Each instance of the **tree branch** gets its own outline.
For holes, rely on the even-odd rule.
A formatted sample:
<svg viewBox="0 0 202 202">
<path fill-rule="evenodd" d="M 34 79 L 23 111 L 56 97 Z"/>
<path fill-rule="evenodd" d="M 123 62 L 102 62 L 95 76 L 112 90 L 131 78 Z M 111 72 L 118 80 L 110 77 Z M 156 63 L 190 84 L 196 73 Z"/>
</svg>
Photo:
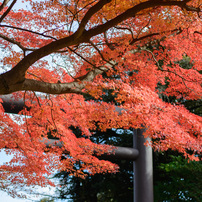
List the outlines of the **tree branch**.
<svg viewBox="0 0 202 202">
<path fill-rule="evenodd" d="M 46 35 L 43 33 L 41 33 L 30 30 L 23 28 L 13 26 L 9 25 L 0 25 L 0 27 L 3 27 L 15 29 L 23 31 L 32 33 L 38 35 L 48 38 L 50 38 L 54 40 L 58 40 L 56 38 L 48 35 Z"/>
<path fill-rule="evenodd" d="M 67 83 L 51 83 L 40 81 L 29 79 L 25 79 L 20 90 L 24 90 L 37 91 L 50 94 L 61 94 L 68 93 L 85 94 L 81 91 L 85 88 L 86 82 L 93 81 L 94 78 L 98 75 L 108 70 L 108 68 L 103 66 L 101 67 L 100 67 L 90 71 L 85 75 L 73 82 Z M 13 92 L 16 91 L 16 88 L 12 91 L 11 87 L 9 93 Z M 0 89 L 0 93 L 1 95 L 1 91 Z"/>
<path fill-rule="evenodd" d="M 192 7 L 186 5 L 185 1 L 168 1 L 157 0 L 153 1 L 147 1 L 139 4 L 127 10 L 121 14 L 114 18 L 101 25 L 99 25 L 91 29 L 88 33 L 90 36 L 91 37 L 104 32 L 125 20 L 126 20 L 129 18 L 133 17 L 139 12 L 145 9 L 146 9 L 158 6 L 178 6 L 183 9 L 191 11 L 198 12 L 200 11 L 200 8 L 196 8 Z"/>
<path fill-rule="evenodd" d="M 75 82 L 67 83 L 51 83 L 34 80 L 30 79 L 27 79 L 23 82 L 22 89 L 23 90 L 37 91 L 50 94 L 58 94 L 71 93 L 82 94 L 82 90 L 84 87 L 85 86 L 84 83 Z"/>
<path fill-rule="evenodd" d="M 76 36 L 79 37 L 80 37 L 85 29 L 85 27 L 88 22 L 92 16 L 100 10 L 101 10 L 103 6 L 111 2 L 111 0 L 100 0 L 99 2 L 90 8 L 83 18 L 81 22 L 77 31 L 76 32 Z"/>
<path fill-rule="evenodd" d="M 8 14 L 16 2 L 18 0 L 13 0 L 13 1 L 9 7 L 4 13 L 1 17 L 0 20 L 0 24 L 3 20 Z M 8 0 L 8 1 L 9 1 L 10 0 Z"/>
<path fill-rule="evenodd" d="M 10 0 L 4 0 L 0 7 L 0 11 L 2 11 L 5 6 L 6 8 L 6 6 Z"/>
<path fill-rule="evenodd" d="M 22 44 L 16 41 L 15 40 L 3 35 L 4 34 L 0 34 L 0 37 L 9 42 L 16 45 L 21 49 L 24 51 L 33 51 L 37 49 L 25 48 L 25 47 L 21 45 Z"/>
<path fill-rule="evenodd" d="M 135 38 L 132 42 L 131 40 L 130 45 L 134 44 L 135 42 L 140 41 L 153 36 L 157 36 L 161 34 L 169 33 L 169 32 L 178 34 L 182 32 L 182 30 L 180 27 L 179 29 L 175 29 L 161 32 L 154 33 L 148 34 L 144 36 L 137 38 Z"/>
<path fill-rule="evenodd" d="M 0 82 L 0 94 L 14 92 L 13 90 L 17 88 L 17 91 L 23 90 L 25 87 L 21 88 L 24 86 L 25 77 L 25 73 L 30 66 L 43 57 L 48 55 L 61 49 L 67 47 L 80 44 L 80 43 L 89 42 L 90 38 L 97 35 L 105 32 L 110 28 L 131 17 L 133 17 L 139 12 L 145 9 L 154 7 L 159 6 L 178 6 L 182 8 L 182 9 L 186 9 L 191 10 L 191 7 L 186 5 L 187 1 L 161 1 L 163 0 L 148 1 L 141 3 L 127 10 L 121 14 L 103 24 L 97 26 L 87 31 L 85 30 L 85 26 L 93 15 L 98 11 L 105 5 L 112 0 L 102 0 L 90 8 L 83 18 L 80 25 L 78 29 L 75 33 L 70 36 L 54 41 L 43 47 L 36 50 L 29 54 L 25 57 L 13 68 L 9 71 L 1 75 L 0 74 L 0 79 L 3 79 L 4 83 Z M 56 90 L 56 92 L 52 89 L 56 88 L 51 85 L 50 93 L 52 92 L 54 93 L 61 92 L 67 92 L 64 90 Z M 198 12 L 199 8 L 193 8 L 192 11 Z M 32 89 L 35 87 L 30 87 L 26 89 Z M 35 88 L 36 92 L 40 90 Z M 94 72 L 89 72 L 90 75 Z"/>
</svg>

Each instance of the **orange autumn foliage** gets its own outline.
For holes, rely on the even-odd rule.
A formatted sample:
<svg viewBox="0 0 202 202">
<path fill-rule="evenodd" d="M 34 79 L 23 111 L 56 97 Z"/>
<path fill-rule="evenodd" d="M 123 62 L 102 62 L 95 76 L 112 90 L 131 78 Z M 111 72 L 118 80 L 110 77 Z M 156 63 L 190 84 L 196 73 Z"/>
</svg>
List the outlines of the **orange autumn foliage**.
<svg viewBox="0 0 202 202">
<path fill-rule="evenodd" d="M 0 166 L 0 186 L 11 191 L 9 186 L 37 185 L 44 186 L 52 183 L 45 177 L 57 169 L 66 170 L 77 176 L 84 177 L 83 170 L 92 173 L 117 172 L 117 166 L 108 161 L 100 160 L 93 153 L 101 154 L 111 149 L 105 145 L 98 145 L 91 142 L 89 138 L 99 125 L 100 130 L 104 131 L 110 128 L 125 128 L 123 129 L 146 127 L 145 136 L 150 136 L 154 141 L 152 146 L 156 150 L 165 151 L 169 149 L 177 150 L 192 160 L 198 160 L 195 154 L 201 152 L 202 118 L 188 111 L 179 100 L 194 100 L 201 99 L 202 93 L 202 4 L 201 0 L 149 0 L 140 1 L 136 0 L 77 0 L 59 1 L 54 0 L 38 1 L 27 0 L 22 3 L 15 3 L 6 5 L 6 1 L 0 3 L 0 45 L 1 50 L 0 95 L 11 94 L 16 100 L 23 99 L 30 110 L 25 109 L 20 112 L 22 118 L 8 115 L 0 103 L 0 133 L 1 137 L 0 148 L 13 155 L 13 159 L 7 164 Z M 60 140 L 63 144 L 62 149 L 55 146 L 47 148 L 43 140 L 47 138 L 49 131 L 53 131 L 51 135 Z M 106 91 L 111 91 L 115 99 L 109 103 L 103 100 L 102 96 L 107 94 Z M 84 138 L 77 138 L 69 127 L 79 128 Z M 176 103 L 169 103 L 161 99 L 164 96 L 176 96 Z M 190 68 L 184 68 L 178 64 L 183 58 L 189 60 Z M 81 168 L 76 170 L 74 163 L 81 160 Z M 85 101 L 85 95 L 92 96 L 94 100 Z M 121 115 L 116 111 L 115 104 L 121 109 Z M 66 159 L 61 159 L 62 155 L 66 155 Z"/>
</svg>

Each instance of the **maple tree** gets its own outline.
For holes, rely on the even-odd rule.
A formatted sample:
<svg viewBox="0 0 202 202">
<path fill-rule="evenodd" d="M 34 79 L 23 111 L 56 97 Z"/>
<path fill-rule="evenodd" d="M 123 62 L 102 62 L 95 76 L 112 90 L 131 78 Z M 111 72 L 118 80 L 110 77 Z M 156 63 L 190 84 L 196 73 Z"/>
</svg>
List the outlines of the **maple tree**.
<svg viewBox="0 0 202 202">
<path fill-rule="evenodd" d="M 202 91 L 201 61 L 202 55 L 202 43 L 201 0 L 124 0 L 93 0 L 68 0 L 26 1 L 18 4 L 18 0 L 4 0 L 0 6 L 0 22 L 1 62 L 0 91 L 1 95 L 11 94 L 16 100 L 24 99 L 26 108 L 19 113 L 25 115 L 20 118 L 11 116 L 5 113 L 3 107 L 0 105 L 0 129 L 1 137 L 0 148 L 6 148 L 5 151 L 14 155 L 13 159 L 7 164 L 0 166 L 1 187 L 9 190 L 10 186 L 29 185 L 37 184 L 43 186 L 50 182 L 46 176 L 56 169 L 65 170 L 77 176 L 84 177 L 84 171 L 91 173 L 116 172 L 118 167 L 108 161 L 100 160 L 93 155 L 96 153 L 101 154 L 111 149 L 105 145 L 92 143 L 89 138 L 97 127 L 104 131 L 110 128 L 146 128 L 145 137 L 149 136 L 155 140 L 152 145 L 154 149 L 164 151 L 170 148 L 179 151 L 192 160 L 197 160 L 196 153 L 201 152 L 201 117 L 189 112 L 180 101 L 201 99 Z M 49 133 L 63 143 L 63 147 L 59 148 L 55 146 L 47 148 L 44 140 L 48 138 Z M 178 62 L 187 57 L 192 65 L 188 69 L 181 67 Z M 72 126 L 77 127 L 82 131 L 83 138 L 77 138 L 71 130 Z M 171 104 L 160 99 L 162 95 L 176 97 L 176 101 Z M 114 102 L 106 102 L 102 100 L 102 96 L 110 94 L 114 95 Z M 76 169 L 75 164 L 79 159 L 82 163 L 80 169 Z M 86 100 L 87 96 L 95 98 Z M 15 5 L 23 8 L 18 9 Z M 161 84 L 161 88 L 156 87 Z"/>
</svg>

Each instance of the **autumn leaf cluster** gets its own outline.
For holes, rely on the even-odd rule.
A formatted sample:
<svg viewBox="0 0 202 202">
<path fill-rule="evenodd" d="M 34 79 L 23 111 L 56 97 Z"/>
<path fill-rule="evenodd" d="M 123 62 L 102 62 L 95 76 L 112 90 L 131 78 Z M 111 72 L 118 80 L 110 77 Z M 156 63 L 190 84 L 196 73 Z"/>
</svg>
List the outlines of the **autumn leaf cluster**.
<svg viewBox="0 0 202 202">
<path fill-rule="evenodd" d="M 108 161 L 100 160 L 96 157 L 114 148 L 105 145 L 98 145 L 91 142 L 89 138 L 95 130 L 105 131 L 110 128 L 146 128 L 145 137 L 150 136 L 153 140 L 152 148 L 164 151 L 170 149 L 177 150 L 192 160 L 197 160 L 197 156 L 201 151 L 202 118 L 187 110 L 183 104 L 187 100 L 200 100 L 202 95 L 202 27 L 201 0 L 191 0 L 177 1 L 171 0 L 140 1 L 112 0 L 68 0 L 24 1 L 23 3 L 3 1 L 0 5 L 0 29 L 1 67 L 0 84 L 1 104 L 5 101 L 3 95 L 10 94 L 11 98 L 25 103 L 24 107 L 19 116 L 12 116 L 6 113 L 2 105 L 0 105 L 0 131 L 1 137 L 0 148 L 13 155 L 13 159 L 8 163 L 0 167 L 0 186 L 9 189 L 11 185 L 39 185 L 44 186 L 50 182 L 45 176 L 57 169 L 66 170 L 76 176 L 83 177 L 86 170 L 91 174 L 118 171 L 117 166 Z M 49 135 L 61 143 L 62 147 L 55 145 L 46 145 Z M 79 128 L 83 137 L 79 138 L 72 132 L 71 127 Z M 79 160 L 81 164 L 79 171 L 74 165 Z M 105 101 L 104 97 L 110 96 L 114 97 L 109 101 Z M 172 96 L 172 102 L 168 101 Z"/>
</svg>

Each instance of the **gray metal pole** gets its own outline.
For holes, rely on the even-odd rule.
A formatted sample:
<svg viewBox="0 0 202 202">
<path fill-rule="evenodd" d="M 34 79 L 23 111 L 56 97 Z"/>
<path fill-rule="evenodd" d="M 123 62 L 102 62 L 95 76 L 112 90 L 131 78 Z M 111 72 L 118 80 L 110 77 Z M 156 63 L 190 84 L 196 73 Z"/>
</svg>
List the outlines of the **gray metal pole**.
<svg viewBox="0 0 202 202">
<path fill-rule="evenodd" d="M 133 162 L 134 180 L 134 202 L 153 202 L 153 165 L 152 152 L 152 148 L 144 145 L 145 141 L 151 141 L 151 139 L 149 138 L 144 138 L 143 134 L 144 130 L 145 129 L 135 129 L 134 131 L 133 148 L 138 150 L 139 151 L 139 155 L 137 159 Z"/>
<path fill-rule="evenodd" d="M 18 114 L 25 106 L 28 109 L 25 105 L 24 101 L 22 100 L 24 99 L 14 99 L 10 94 L 8 95 L 0 95 L 0 99 L 1 98 L 3 102 L 2 104 L 5 111 L 5 112 L 9 113 Z"/>
<path fill-rule="evenodd" d="M 137 149 L 125 147 L 115 147 L 111 152 L 103 154 L 101 156 L 102 158 L 110 160 L 115 158 L 118 159 L 129 160 L 134 161 L 138 158 L 139 152 Z M 44 142 L 47 147 L 54 146 L 63 147 L 63 143 L 59 140 L 53 139 L 45 139 L 45 138 L 40 141 L 43 142 Z M 95 155 L 96 157 L 96 152 Z M 67 153 L 68 155 L 68 152 Z"/>
</svg>

